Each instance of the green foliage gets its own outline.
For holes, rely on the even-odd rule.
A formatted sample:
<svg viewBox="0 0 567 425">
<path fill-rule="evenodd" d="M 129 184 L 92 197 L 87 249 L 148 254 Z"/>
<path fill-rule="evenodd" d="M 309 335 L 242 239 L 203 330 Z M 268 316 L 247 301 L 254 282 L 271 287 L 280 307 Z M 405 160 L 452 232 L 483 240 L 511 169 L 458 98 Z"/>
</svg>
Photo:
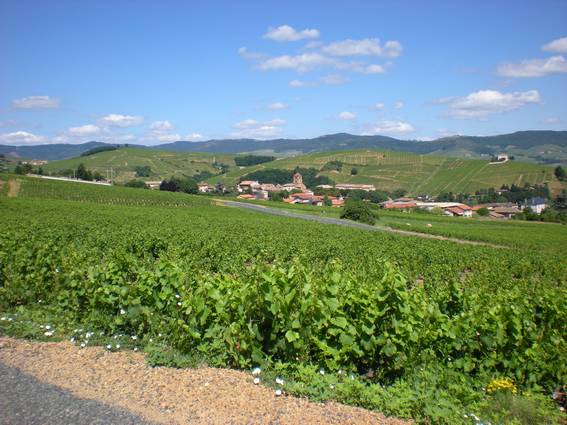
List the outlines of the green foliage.
<svg viewBox="0 0 567 425">
<path fill-rule="evenodd" d="M 181 179 L 173 177 L 168 180 L 163 180 L 160 186 L 160 191 L 181 192 L 192 194 L 198 193 L 198 189 L 197 182 L 193 179 L 189 178 Z"/>
<path fill-rule="evenodd" d="M 485 207 L 479 209 L 475 212 L 480 216 L 485 217 L 489 215 L 490 213 L 490 211 Z"/>
<path fill-rule="evenodd" d="M 144 166 L 136 166 L 135 169 L 136 177 L 150 177 L 151 173 L 151 167 L 148 165 Z"/>
<path fill-rule="evenodd" d="M 84 157 L 92 155 L 103 152 L 112 151 L 119 149 L 119 146 L 101 146 L 89 150 L 80 154 L 81 157 Z"/>
<path fill-rule="evenodd" d="M 343 163 L 342 161 L 335 160 L 327 162 L 324 166 L 323 166 L 321 170 L 324 171 L 342 171 Z"/>
<path fill-rule="evenodd" d="M 248 166 L 260 164 L 271 161 L 275 160 L 275 157 L 271 156 L 245 155 L 247 156 L 238 156 L 234 158 L 235 164 L 238 166 Z"/>
<path fill-rule="evenodd" d="M 134 180 L 131 180 L 126 183 L 125 184 L 126 187 L 139 188 L 145 188 L 145 184 L 144 181 L 138 180 L 132 179 Z"/>
<path fill-rule="evenodd" d="M 554 170 L 554 174 L 557 179 L 561 181 L 564 181 L 566 177 L 566 175 L 565 171 L 561 166 L 557 166 Z"/>
<path fill-rule="evenodd" d="M 358 173 L 358 169 L 356 167 L 352 167 L 354 168 L 351 168 L 350 174 L 353 176 L 357 175 Z"/>
<path fill-rule="evenodd" d="M 372 225 L 376 224 L 376 216 L 373 212 L 370 206 L 366 202 L 355 200 L 347 200 L 343 211 L 340 217 L 343 219 L 353 220 Z"/>
<path fill-rule="evenodd" d="M 111 334 L 137 335 L 144 345 L 150 363 L 181 367 L 207 364 L 248 368 L 258 364 L 289 377 L 289 391 L 322 400 L 333 399 L 428 423 L 470 423 L 463 415 L 473 412 L 496 423 L 508 420 L 527 421 L 552 416 L 552 409 L 541 396 L 526 401 L 528 391 L 550 393 L 567 379 L 564 357 L 567 347 L 563 315 L 567 308 L 565 239 L 557 239 L 557 249 L 538 249 L 507 239 L 516 249 L 500 249 L 400 236 L 263 215 L 211 205 L 204 197 L 113 187 L 100 187 L 19 177 L 21 198 L 0 197 L 4 228 L 0 235 L 0 318 L 9 315 L 14 321 L 0 321 L 0 332 L 47 339 L 33 323 L 56 325 L 56 337 L 75 327 Z M 558 226 L 524 223 L 497 224 L 484 220 L 479 232 L 524 239 L 531 231 L 562 237 Z M 513 380 L 524 398 L 497 403 L 481 389 L 498 376 Z M 447 219 L 426 216 L 416 218 L 441 229 Z M 467 230 L 474 235 L 475 219 L 471 221 Z"/>
</svg>

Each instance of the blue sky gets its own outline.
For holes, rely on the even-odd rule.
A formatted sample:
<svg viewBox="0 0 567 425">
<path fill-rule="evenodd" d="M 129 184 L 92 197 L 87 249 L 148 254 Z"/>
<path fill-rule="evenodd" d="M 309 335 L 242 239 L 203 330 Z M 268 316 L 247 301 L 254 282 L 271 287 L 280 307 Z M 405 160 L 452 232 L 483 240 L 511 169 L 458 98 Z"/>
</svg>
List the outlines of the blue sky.
<svg viewBox="0 0 567 425">
<path fill-rule="evenodd" d="M 94 140 L 109 142 L 155 144 L 178 140 L 205 140 L 213 138 L 300 138 L 340 132 L 387 135 L 400 138 L 428 140 L 452 134 L 486 135 L 532 129 L 566 130 L 567 124 L 567 1 L 227 1 L 54 1 L 0 0 L 0 144 L 78 143 Z"/>
</svg>

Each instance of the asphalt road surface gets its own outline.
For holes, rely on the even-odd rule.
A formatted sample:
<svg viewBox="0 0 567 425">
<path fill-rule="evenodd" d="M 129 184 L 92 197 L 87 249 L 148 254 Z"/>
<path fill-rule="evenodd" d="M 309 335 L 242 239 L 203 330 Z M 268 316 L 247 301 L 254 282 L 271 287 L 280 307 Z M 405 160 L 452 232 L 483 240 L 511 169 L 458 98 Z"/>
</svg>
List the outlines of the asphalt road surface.
<svg viewBox="0 0 567 425">
<path fill-rule="evenodd" d="M 149 424 L 151 423 L 124 410 L 118 409 L 96 401 L 76 398 L 68 392 L 51 385 L 42 382 L 14 368 L 9 367 L 0 362 L 0 425 L 104 425 L 111 425 Z"/>
</svg>

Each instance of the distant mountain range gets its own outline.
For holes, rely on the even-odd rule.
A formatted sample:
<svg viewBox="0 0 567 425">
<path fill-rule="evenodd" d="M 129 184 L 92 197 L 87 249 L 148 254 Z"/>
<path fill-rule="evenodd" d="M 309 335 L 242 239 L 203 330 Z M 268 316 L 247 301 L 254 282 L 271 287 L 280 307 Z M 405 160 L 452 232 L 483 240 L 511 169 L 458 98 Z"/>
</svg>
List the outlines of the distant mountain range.
<svg viewBox="0 0 567 425">
<path fill-rule="evenodd" d="M 361 136 L 342 133 L 327 135 L 309 139 L 280 139 L 266 140 L 244 139 L 226 139 L 197 142 L 180 141 L 150 147 L 154 149 L 181 152 L 236 153 L 268 153 L 277 156 L 289 156 L 315 152 L 360 149 L 376 149 L 468 158 L 476 158 L 493 155 L 504 152 L 515 156 L 517 160 L 536 162 L 548 164 L 567 164 L 567 131 L 523 131 L 514 133 L 492 136 L 451 136 L 429 141 L 403 140 L 385 136 Z M 14 146 L 0 145 L 0 154 L 20 158 L 54 160 L 71 158 L 97 147 L 110 145 L 93 141 L 81 144 L 55 144 L 31 146 Z M 147 147 L 140 145 L 128 145 L 132 147 Z"/>
</svg>

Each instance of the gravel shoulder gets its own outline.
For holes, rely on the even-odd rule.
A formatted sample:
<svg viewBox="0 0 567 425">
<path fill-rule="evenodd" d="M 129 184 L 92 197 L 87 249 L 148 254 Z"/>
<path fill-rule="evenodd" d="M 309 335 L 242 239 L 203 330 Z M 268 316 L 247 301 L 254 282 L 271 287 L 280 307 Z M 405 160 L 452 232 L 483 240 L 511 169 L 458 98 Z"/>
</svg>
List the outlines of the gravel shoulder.
<svg viewBox="0 0 567 425">
<path fill-rule="evenodd" d="M 250 374 L 240 371 L 203 367 L 195 369 L 152 368 L 146 365 L 143 354 L 129 351 L 109 352 L 100 347 L 79 348 L 68 342 L 33 342 L 4 337 L 0 337 L 0 364 L 13 375 L 11 387 L 27 393 L 30 385 L 35 388 L 30 395 L 36 399 L 41 393 L 41 385 L 55 386 L 66 391 L 75 398 L 90 400 L 118 409 L 111 413 L 122 415 L 124 411 L 154 423 L 175 424 L 366 424 L 400 425 L 410 423 L 396 418 L 388 418 L 381 414 L 332 402 L 321 404 L 286 395 L 277 398 L 272 389 L 254 385 Z M 36 423 L 65 423 L 54 416 Z M 102 420 L 93 421 L 83 423 L 130 423 L 126 421 Z M 22 403 L 12 397 L 2 401 L 13 407 L 13 403 Z M 26 375 L 18 375 L 15 368 Z M 30 383 L 27 374 L 34 377 Z"/>
</svg>

